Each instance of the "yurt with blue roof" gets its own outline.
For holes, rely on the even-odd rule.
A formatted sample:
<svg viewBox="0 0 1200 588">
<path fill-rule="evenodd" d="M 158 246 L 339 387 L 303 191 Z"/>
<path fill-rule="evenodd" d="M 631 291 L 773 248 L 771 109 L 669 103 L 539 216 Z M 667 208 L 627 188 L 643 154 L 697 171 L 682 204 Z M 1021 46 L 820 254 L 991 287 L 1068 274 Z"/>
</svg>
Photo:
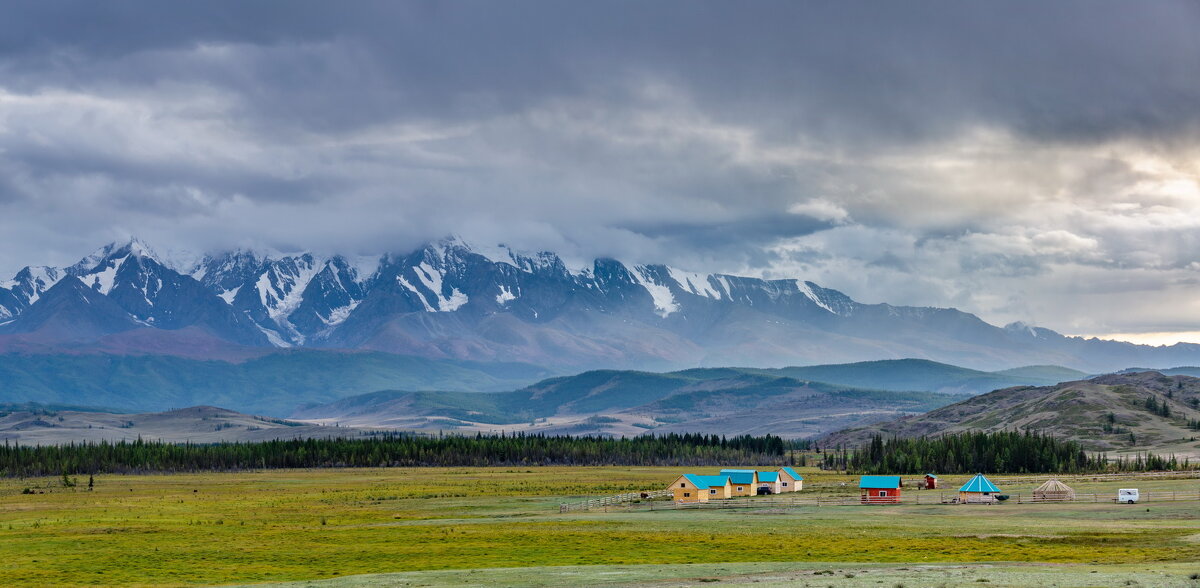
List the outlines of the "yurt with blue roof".
<svg viewBox="0 0 1200 588">
<path fill-rule="evenodd" d="M 996 495 L 1000 493 L 1000 489 L 981 473 L 976 475 L 959 489 L 959 503 L 989 504 L 997 502 Z"/>
</svg>

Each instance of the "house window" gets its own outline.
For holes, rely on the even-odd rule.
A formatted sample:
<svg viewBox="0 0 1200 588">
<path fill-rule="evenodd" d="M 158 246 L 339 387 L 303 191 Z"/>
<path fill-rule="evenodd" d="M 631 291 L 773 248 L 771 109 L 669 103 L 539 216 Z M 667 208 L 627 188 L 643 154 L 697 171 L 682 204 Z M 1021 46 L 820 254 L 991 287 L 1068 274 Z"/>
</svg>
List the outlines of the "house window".
<svg viewBox="0 0 1200 588">
<path fill-rule="evenodd" d="M 737 486 L 737 491 L 741 492 L 742 490 L 743 492 L 743 487 L 739 486 L 738 488 Z"/>
<path fill-rule="evenodd" d="M 888 495 L 888 491 L 886 490 L 881 490 L 878 495 L 878 496 L 883 497 L 887 497 Z"/>
<path fill-rule="evenodd" d="M 691 495 L 691 493 L 690 492 L 686 492 L 682 494 L 684 495 L 682 496 L 686 497 L 690 497 Z"/>
<path fill-rule="evenodd" d="M 714 495 L 718 492 L 714 489 L 710 489 L 710 494 Z"/>
<path fill-rule="evenodd" d="M 686 483 L 681 483 L 680 486 L 682 488 L 686 488 Z"/>
<path fill-rule="evenodd" d="M 782 482 L 782 487 L 787 487 L 788 485 L 788 483 L 786 482 Z"/>
</svg>

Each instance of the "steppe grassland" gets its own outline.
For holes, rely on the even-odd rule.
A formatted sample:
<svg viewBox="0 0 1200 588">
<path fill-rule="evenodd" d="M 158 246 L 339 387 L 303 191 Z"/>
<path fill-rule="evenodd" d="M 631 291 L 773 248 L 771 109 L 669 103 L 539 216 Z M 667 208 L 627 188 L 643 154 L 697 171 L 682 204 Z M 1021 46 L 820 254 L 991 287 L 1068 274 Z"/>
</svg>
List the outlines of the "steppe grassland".
<svg viewBox="0 0 1200 588">
<path fill-rule="evenodd" d="M 318 579 L 345 575 L 423 570 L 555 566 L 807 561 L 878 563 L 1020 562 L 1099 564 L 1200 561 L 1200 501 L 1129 506 L 1105 504 L 967 506 L 811 507 L 778 510 L 613 512 L 558 513 L 558 502 L 582 497 L 664 487 L 681 468 L 597 468 L 531 467 L 308 470 L 134 476 L 100 475 L 89 493 L 84 478 L 76 488 L 62 488 L 59 479 L 0 480 L 0 575 L 9 585 L 238 583 Z M 855 477 L 804 471 L 811 492 L 856 494 Z M 1138 488 L 1198 492 L 1200 480 L 1155 480 L 1135 483 Z M 1072 482 L 1078 491 L 1112 493 L 1129 482 Z M 1035 484 L 1003 487 L 1008 493 L 1028 492 Z M 686 468 L 699 473 L 715 473 L 716 468 Z M 949 486 L 966 477 L 946 477 Z M 27 487 L 45 494 L 20 494 Z"/>
</svg>

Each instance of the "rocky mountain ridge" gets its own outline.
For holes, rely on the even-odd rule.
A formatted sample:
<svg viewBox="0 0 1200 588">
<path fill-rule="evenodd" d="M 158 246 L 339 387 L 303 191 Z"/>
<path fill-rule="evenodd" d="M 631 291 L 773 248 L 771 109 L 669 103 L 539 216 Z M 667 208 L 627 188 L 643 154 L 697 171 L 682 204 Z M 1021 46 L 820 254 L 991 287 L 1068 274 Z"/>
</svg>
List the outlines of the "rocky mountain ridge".
<svg viewBox="0 0 1200 588">
<path fill-rule="evenodd" d="M 291 347 L 363 349 L 435 358 L 527 362 L 569 371 L 597 367 L 660 369 L 723 365 L 768 367 L 914 357 L 988 370 L 1035 364 L 1056 364 L 1090 372 L 1111 371 L 1133 365 L 1157 367 L 1200 363 L 1200 344 L 1154 347 L 1071 337 L 1023 324 L 995 327 L 971 314 L 952 309 L 858 303 L 842 293 L 801 279 L 768 280 L 722 274 L 693 273 L 662 265 L 640 265 L 599 258 L 588 268 L 570 268 L 554 253 L 521 253 L 506 247 L 475 247 L 454 238 L 431 243 L 410 252 L 355 258 L 337 255 L 285 254 L 241 250 L 210 254 L 194 262 L 168 262 L 139 240 L 107 245 L 68 268 L 29 266 L 0 286 L 0 351 L 60 350 L 63 345 L 147 352 L 197 349 Z"/>
</svg>

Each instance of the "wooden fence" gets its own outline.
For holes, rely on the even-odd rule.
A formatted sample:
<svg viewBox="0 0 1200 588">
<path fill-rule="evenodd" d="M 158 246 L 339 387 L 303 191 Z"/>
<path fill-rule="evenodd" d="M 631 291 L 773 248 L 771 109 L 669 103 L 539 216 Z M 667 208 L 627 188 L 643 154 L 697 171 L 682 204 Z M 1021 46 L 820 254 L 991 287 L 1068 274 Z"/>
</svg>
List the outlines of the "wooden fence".
<svg viewBox="0 0 1200 588">
<path fill-rule="evenodd" d="M 863 499 L 855 496 L 827 496 L 813 495 L 787 496 L 779 495 L 710 500 L 706 502 L 680 502 L 647 500 L 643 502 L 617 501 L 614 496 L 561 506 L 560 511 L 601 509 L 605 512 L 648 511 L 699 509 L 777 509 L 810 506 L 915 505 L 957 505 L 957 492 L 920 492 L 898 497 L 880 497 Z M 1032 495 L 1011 494 L 1007 501 L 991 503 L 1002 506 L 1005 502 L 1022 504 L 1101 503 L 1115 504 L 1118 500 L 1116 494 L 1077 493 L 1074 499 L 1064 500 L 1035 499 Z M 1141 493 L 1137 504 L 1185 501 L 1200 501 L 1200 490 L 1194 491 L 1161 491 Z M 658 491 L 655 497 L 669 495 L 670 491 Z M 640 498 L 640 492 L 629 495 L 618 495 Z M 981 506 L 975 504 L 961 506 Z"/>
<path fill-rule="evenodd" d="M 651 500 L 674 495 L 671 489 L 652 491 L 627 493 L 596 498 L 574 503 L 566 503 L 560 504 L 560 512 L 563 513 L 571 511 L 596 509 L 628 503 L 637 500 Z"/>
<path fill-rule="evenodd" d="M 1060 474 L 1012 475 L 1008 476 L 996 475 L 988 475 L 989 479 L 1000 485 L 1009 484 L 1032 483 L 1040 483 L 1052 478 L 1061 480 L 1084 481 L 1111 481 L 1157 479 L 1181 479 L 1200 478 L 1200 470 L 1178 471 L 1134 472 L 1095 474 Z M 925 481 L 923 477 L 918 478 L 905 478 L 903 482 L 905 488 L 915 488 Z M 829 487 L 838 487 L 844 483 L 838 482 L 820 482 L 807 484 L 810 488 Z"/>
<path fill-rule="evenodd" d="M 642 492 L 635 492 L 595 498 L 577 502 L 560 504 L 560 513 L 598 509 L 632 510 L 656 510 L 685 508 L 763 508 L 805 506 L 841 506 L 866 504 L 859 497 L 843 495 L 837 496 L 817 496 L 810 493 L 790 496 L 778 495 L 711 500 L 703 503 L 673 503 L 654 500 L 673 495 L 671 489 Z M 1097 474 L 1069 474 L 1050 476 L 1044 474 L 1033 476 L 994 476 L 990 478 L 1000 485 L 1043 482 L 1051 477 L 1062 480 L 1077 481 L 1138 481 L 1150 479 L 1179 479 L 1200 478 L 1200 471 L 1165 471 Z M 940 492 L 935 496 L 932 491 L 920 491 L 903 495 L 897 503 L 896 497 L 884 497 L 869 504 L 954 504 L 957 492 Z M 1010 501 L 1018 503 L 1075 502 L 1116 503 L 1116 494 L 1077 494 L 1075 500 L 1034 500 L 1032 495 L 1010 494 Z M 1142 492 L 1139 502 L 1157 502 L 1183 500 L 1192 501 L 1200 500 L 1200 489 L 1196 492 Z M 846 484 L 825 482 L 811 485 L 811 488 L 842 486 Z M 915 488 L 924 478 L 905 480 L 905 486 Z"/>
</svg>

